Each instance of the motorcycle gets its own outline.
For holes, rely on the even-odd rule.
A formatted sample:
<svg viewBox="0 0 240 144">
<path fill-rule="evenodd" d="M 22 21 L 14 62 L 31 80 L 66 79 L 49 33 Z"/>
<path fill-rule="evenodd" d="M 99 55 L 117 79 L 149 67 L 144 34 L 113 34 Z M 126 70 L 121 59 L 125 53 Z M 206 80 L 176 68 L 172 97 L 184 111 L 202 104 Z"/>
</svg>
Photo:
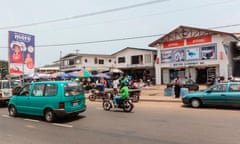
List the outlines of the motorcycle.
<svg viewBox="0 0 240 144">
<path fill-rule="evenodd" d="M 116 108 L 123 109 L 124 112 L 131 112 L 133 110 L 134 106 L 131 99 L 128 98 L 123 100 L 122 99 L 118 99 L 117 102 L 117 106 L 114 106 L 113 97 L 109 98 L 111 99 L 104 99 L 103 102 L 103 109 L 106 111 L 110 111 L 111 108 Z"/>
<path fill-rule="evenodd" d="M 91 101 L 95 101 L 97 99 L 108 99 L 111 95 L 111 91 L 109 90 L 101 91 L 94 89 L 90 91 L 89 100 Z"/>
</svg>

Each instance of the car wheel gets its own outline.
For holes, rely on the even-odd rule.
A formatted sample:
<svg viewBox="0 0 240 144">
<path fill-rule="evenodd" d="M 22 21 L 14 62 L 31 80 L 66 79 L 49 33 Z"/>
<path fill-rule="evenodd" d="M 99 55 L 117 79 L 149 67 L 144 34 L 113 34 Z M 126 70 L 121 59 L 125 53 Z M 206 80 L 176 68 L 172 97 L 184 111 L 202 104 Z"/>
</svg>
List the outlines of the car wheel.
<svg viewBox="0 0 240 144">
<path fill-rule="evenodd" d="M 195 98 L 191 100 L 191 106 L 194 108 L 199 108 L 201 105 L 201 101 L 198 99 Z"/>
<path fill-rule="evenodd" d="M 9 116 L 14 117 L 18 116 L 17 115 L 17 111 L 15 107 L 16 106 L 10 105 L 8 108 L 9 112 Z"/>
<path fill-rule="evenodd" d="M 44 116 L 46 121 L 49 122 L 53 122 L 55 120 L 55 116 L 54 112 L 50 109 L 47 109 L 45 112 Z"/>
</svg>

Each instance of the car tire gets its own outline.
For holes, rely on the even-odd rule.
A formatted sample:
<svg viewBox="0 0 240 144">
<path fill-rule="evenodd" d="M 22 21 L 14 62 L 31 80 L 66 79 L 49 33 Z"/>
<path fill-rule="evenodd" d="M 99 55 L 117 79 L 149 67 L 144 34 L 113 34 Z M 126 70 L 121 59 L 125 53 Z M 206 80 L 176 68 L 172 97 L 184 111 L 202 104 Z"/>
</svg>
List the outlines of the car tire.
<svg viewBox="0 0 240 144">
<path fill-rule="evenodd" d="M 202 107 L 201 106 L 201 101 L 199 99 L 193 98 L 191 101 L 191 107 L 196 108 Z"/>
<path fill-rule="evenodd" d="M 47 109 L 44 114 L 44 117 L 47 122 L 53 122 L 56 118 L 55 114 L 54 113 L 51 109 Z"/>
<path fill-rule="evenodd" d="M 11 105 L 8 107 L 9 115 L 9 116 L 14 117 L 18 116 L 17 115 L 17 111 L 15 107 L 16 106 Z"/>
</svg>

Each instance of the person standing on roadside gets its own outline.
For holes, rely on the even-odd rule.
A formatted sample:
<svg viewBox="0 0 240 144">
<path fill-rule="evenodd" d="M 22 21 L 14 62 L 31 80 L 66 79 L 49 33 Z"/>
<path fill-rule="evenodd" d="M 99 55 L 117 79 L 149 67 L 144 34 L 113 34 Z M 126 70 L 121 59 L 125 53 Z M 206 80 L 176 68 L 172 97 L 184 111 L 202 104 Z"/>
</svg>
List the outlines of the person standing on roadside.
<svg viewBox="0 0 240 144">
<path fill-rule="evenodd" d="M 175 98 L 179 98 L 180 97 L 180 93 L 181 83 L 179 76 L 178 75 L 174 81 L 174 86 Z"/>
</svg>

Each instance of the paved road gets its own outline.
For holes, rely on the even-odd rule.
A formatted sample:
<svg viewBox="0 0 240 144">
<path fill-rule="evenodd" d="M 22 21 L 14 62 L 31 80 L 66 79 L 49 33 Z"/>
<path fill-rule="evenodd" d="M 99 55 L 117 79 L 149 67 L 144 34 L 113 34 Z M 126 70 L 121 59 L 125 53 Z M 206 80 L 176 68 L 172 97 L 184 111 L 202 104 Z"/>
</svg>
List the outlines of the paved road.
<svg viewBox="0 0 240 144">
<path fill-rule="evenodd" d="M 86 144 L 91 143 L 108 144 L 112 143 L 117 144 L 123 143 L 154 144 L 191 144 L 196 143 L 219 144 L 239 144 L 240 139 L 239 136 L 240 131 L 239 120 L 240 120 L 239 109 L 205 108 L 199 109 L 195 109 L 183 107 L 181 103 L 149 102 L 144 102 L 136 103 L 134 111 L 131 113 L 125 113 L 121 111 L 112 111 L 108 112 L 103 110 L 101 106 L 101 102 L 88 102 L 88 107 L 87 111 L 83 113 L 76 118 L 71 118 L 63 119 L 55 123 L 46 123 L 41 118 L 35 117 L 23 116 L 15 118 L 10 118 L 8 117 L 6 108 L 0 108 L 0 135 L 1 143 L 16 144 L 51 144 L 55 143 L 62 144 L 75 144 L 82 143 Z"/>
</svg>

